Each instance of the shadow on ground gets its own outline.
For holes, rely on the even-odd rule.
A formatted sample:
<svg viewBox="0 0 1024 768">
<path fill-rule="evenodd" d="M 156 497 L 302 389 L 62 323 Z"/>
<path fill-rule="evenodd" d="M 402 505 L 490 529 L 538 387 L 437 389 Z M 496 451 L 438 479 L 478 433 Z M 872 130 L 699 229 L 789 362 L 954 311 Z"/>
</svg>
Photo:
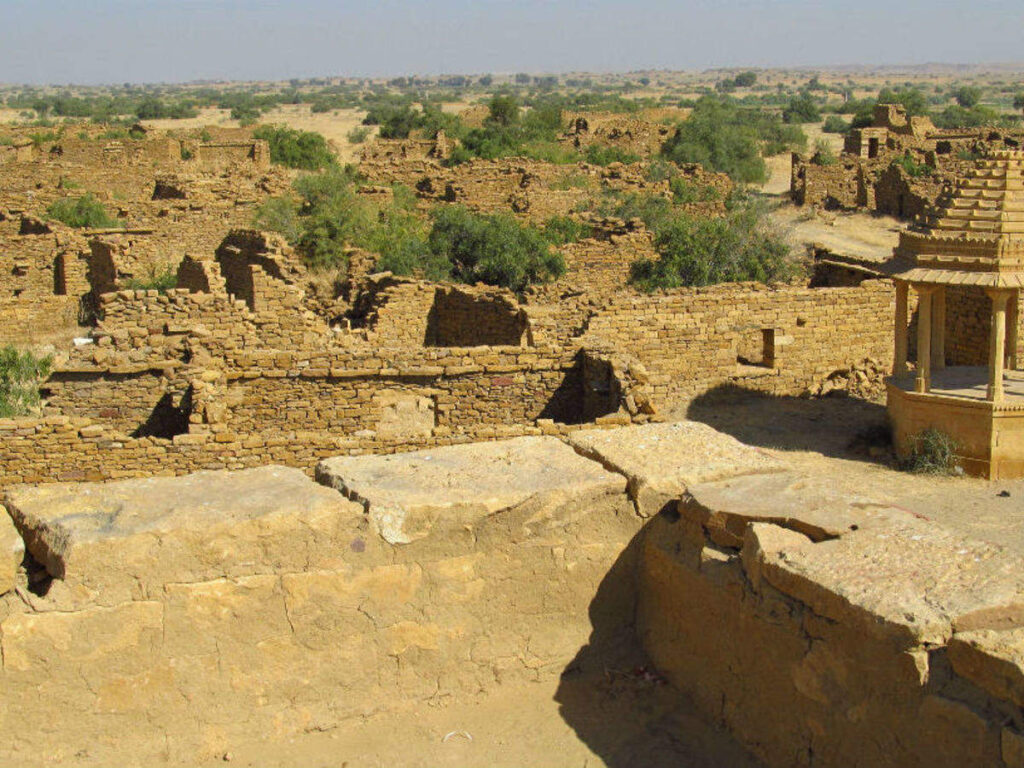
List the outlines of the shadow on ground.
<svg viewBox="0 0 1024 768">
<path fill-rule="evenodd" d="M 806 398 L 787 396 L 775 396 L 731 385 L 722 385 L 694 399 L 684 413 L 674 414 L 680 417 L 704 423 L 749 445 L 779 450 L 816 452 L 828 457 L 871 462 L 889 465 L 892 459 L 889 449 L 889 428 L 884 405 L 837 393 L 821 398 Z"/>
<path fill-rule="evenodd" d="M 757 768 L 761 765 L 726 733 L 700 716 L 686 697 L 663 681 L 645 658 L 637 640 L 634 621 L 636 604 L 636 567 L 643 531 L 634 537 L 602 581 L 588 611 L 593 629 L 589 641 L 563 671 L 555 697 L 562 717 L 575 733 L 610 768 Z"/>
</svg>

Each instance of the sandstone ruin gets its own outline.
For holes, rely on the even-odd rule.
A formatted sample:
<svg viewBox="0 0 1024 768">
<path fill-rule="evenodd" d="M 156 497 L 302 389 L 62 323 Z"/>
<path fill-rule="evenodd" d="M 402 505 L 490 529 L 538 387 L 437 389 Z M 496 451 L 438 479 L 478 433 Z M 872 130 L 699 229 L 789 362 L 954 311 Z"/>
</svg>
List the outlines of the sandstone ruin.
<svg viewBox="0 0 1024 768">
<path fill-rule="evenodd" d="M 931 233 L 909 229 L 885 262 L 838 258 L 787 284 L 733 283 L 641 293 L 629 284 L 630 264 L 656 248 L 645 223 L 579 212 L 578 203 L 594 189 L 672 195 L 668 181 L 650 180 L 650 154 L 665 140 L 664 114 L 566 113 L 564 145 L 618 147 L 644 158 L 629 164 L 560 166 L 515 157 L 450 165 L 451 139 L 375 140 L 362 150 L 360 195 L 392 196 L 396 182 L 413 189 L 419 207 L 456 203 L 533 222 L 569 215 L 585 229 L 582 239 L 560 247 L 567 273 L 521 292 L 380 273 L 375 254 L 351 248 L 345 268 L 327 288 L 280 235 L 252 229 L 257 204 L 287 189 L 294 175 L 270 163 L 268 145 L 242 130 L 183 140 L 154 130 L 128 142 L 79 139 L 0 147 L 0 341 L 48 343 L 55 351 L 36 412 L 0 421 L 0 667 L 3 764 L 195 765 L 384 719 L 405 723 L 416 708 L 477 702 L 527 684 L 551 691 L 565 725 L 606 765 L 638 764 L 638 744 L 658 727 L 683 742 L 676 717 L 684 712 L 721 737 L 704 757 L 737 766 L 1024 766 L 1020 549 L 975 525 L 945 526 L 919 513 L 885 467 L 870 492 L 850 492 L 835 466 L 815 475 L 774 444 L 752 445 L 698 420 L 702 407 L 738 393 L 786 409 L 813 402 L 857 400 L 880 409 L 887 388 L 899 454 L 912 436 L 960 411 L 984 412 L 977 422 L 957 417 L 963 469 L 1001 479 L 1019 475 L 1014 376 L 1021 349 L 1018 263 L 1021 156 L 1004 136 L 946 132 L 885 105 L 872 126 L 853 133 L 837 167 L 794 160 L 792 193 L 797 204 L 889 210 L 931 224 Z M 46 207 L 86 177 L 124 227 L 76 230 L 46 218 Z M 636 740 L 617 739 L 625 724 L 580 703 L 627 689 L 640 699 Z M 688 206 L 695 215 L 722 215 L 730 178 L 684 164 L 682 178 L 722 194 Z M 907 151 L 941 172 L 918 184 L 888 165 Z M 137 288 L 138 278 L 165 273 L 171 288 Z M 955 157 L 960 145 L 988 153 L 974 164 Z M 972 486 L 977 507 L 992 503 L 989 487 Z M 468 742 L 460 728 L 439 735 Z M 970 441 L 984 430 L 987 452 Z"/>
</svg>

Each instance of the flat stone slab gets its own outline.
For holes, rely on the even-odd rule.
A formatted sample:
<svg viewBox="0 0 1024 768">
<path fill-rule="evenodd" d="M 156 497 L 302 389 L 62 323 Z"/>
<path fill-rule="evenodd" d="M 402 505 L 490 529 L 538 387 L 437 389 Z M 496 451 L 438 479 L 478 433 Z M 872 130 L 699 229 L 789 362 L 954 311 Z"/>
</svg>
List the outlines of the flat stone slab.
<svg viewBox="0 0 1024 768">
<path fill-rule="evenodd" d="M 828 480 L 789 471 L 732 477 L 728 479 L 690 485 L 678 504 L 679 512 L 689 520 L 702 526 L 713 542 L 720 546 L 740 548 L 747 525 L 754 522 L 767 522 L 799 532 L 815 541 L 823 541 L 866 527 L 912 518 L 912 514 L 886 504 L 838 492 Z"/>
<path fill-rule="evenodd" d="M 902 648 L 931 644 L 944 645 L 956 629 L 982 629 L 1010 625 L 1019 620 L 1024 599 L 1024 571 L 1019 566 L 1019 560 L 998 546 L 962 538 L 939 526 L 907 515 L 845 533 L 841 537 L 817 543 L 795 533 L 781 546 L 763 546 L 758 542 L 764 530 L 780 531 L 779 527 L 756 522 L 748 529 L 742 557 L 749 573 L 756 562 L 757 575 L 782 592 L 810 606 L 815 612 L 832 620 L 857 622 L 870 634 L 890 640 Z"/>
<path fill-rule="evenodd" d="M 105 483 L 53 484 L 9 491 L 3 500 L 29 551 L 55 579 L 62 580 L 61 599 L 107 605 L 146 598 L 169 583 L 202 581 L 214 578 L 297 571 L 331 566 L 348 545 L 363 512 L 359 506 L 315 483 L 298 469 L 269 466 L 238 471 L 206 471 L 180 477 L 158 477 Z"/>
<path fill-rule="evenodd" d="M 671 423 L 656 423 L 601 430 L 582 430 L 569 435 L 566 440 L 580 453 L 627 477 L 631 494 L 641 514 L 650 515 L 658 512 L 667 503 L 678 498 L 692 485 L 747 474 L 781 471 L 786 467 L 762 451 L 749 446 L 700 422 L 683 421 Z"/>
<path fill-rule="evenodd" d="M 380 534 L 390 543 L 408 543 L 429 535 L 436 525 L 448 527 L 470 525 L 492 514 L 540 497 L 580 504 L 587 498 L 625 492 L 626 478 L 604 469 L 600 464 L 579 456 L 573 449 L 555 437 L 529 437 L 452 446 L 391 455 L 326 458 L 317 465 L 316 480 L 338 490 L 363 505 Z"/>
</svg>

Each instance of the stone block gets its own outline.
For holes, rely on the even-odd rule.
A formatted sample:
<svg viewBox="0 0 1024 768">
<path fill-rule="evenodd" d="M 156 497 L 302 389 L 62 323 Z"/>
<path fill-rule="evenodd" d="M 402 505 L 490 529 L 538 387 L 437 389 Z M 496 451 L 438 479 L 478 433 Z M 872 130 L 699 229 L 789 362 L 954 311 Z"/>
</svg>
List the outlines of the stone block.
<svg viewBox="0 0 1024 768">
<path fill-rule="evenodd" d="M 336 564 L 362 518 L 362 508 L 311 481 L 298 469 L 270 466 L 236 472 L 206 471 L 176 478 L 157 477 L 100 484 L 54 484 L 8 492 L 5 503 L 32 554 L 77 597 L 108 605 L 157 593 L 166 584 L 263 573 L 276 573 Z"/>
<path fill-rule="evenodd" d="M 364 505 L 378 531 L 390 543 L 407 543 L 428 536 L 435 527 L 455 528 L 470 527 L 492 514 L 530 501 L 543 502 L 556 509 L 571 503 L 578 506 L 588 498 L 625 492 L 626 479 L 583 457 L 557 438 L 536 436 L 478 444 L 463 445 L 384 456 L 336 457 L 319 462 L 316 473 L 318 481 L 337 489 Z"/>
</svg>

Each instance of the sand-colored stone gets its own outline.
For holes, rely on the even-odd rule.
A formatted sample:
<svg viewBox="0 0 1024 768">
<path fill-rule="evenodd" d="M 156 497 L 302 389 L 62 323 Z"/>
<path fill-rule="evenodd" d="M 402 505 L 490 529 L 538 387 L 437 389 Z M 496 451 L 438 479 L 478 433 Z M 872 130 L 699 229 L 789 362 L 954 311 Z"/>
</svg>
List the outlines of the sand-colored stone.
<svg viewBox="0 0 1024 768">
<path fill-rule="evenodd" d="M 576 454 L 569 446 L 554 437 L 525 437 L 482 444 L 462 445 L 386 456 L 340 457 L 322 460 L 317 467 L 317 480 L 362 503 L 376 529 L 389 543 L 407 543 L 427 536 L 437 528 L 456 529 L 471 527 L 491 514 L 532 501 L 548 509 L 550 514 L 569 503 L 580 505 L 584 499 L 623 493 L 626 479 Z"/>
<path fill-rule="evenodd" d="M 908 517 L 908 513 L 885 504 L 840 493 L 829 480 L 789 471 L 764 474 L 744 475 L 723 480 L 690 485 L 677 506 L 681 514 L 704 528 L 708 536 L 719 546 L 738 548 L 742 545 L 745 530 L 751 522 L 767 522 L 799 532 L 816 541 L 836 538 L 850 531 Z"/>
<path fill-rule="evenodd" d="M 1002 698 L 1011 701 L 1018 706 L 1024 706 L 1024 627 L 1005 631 L 983 630 L 956 633 L 949 644 L 948 654 L 954 670 L 959 675 Z"/>
<path fill-rule="evenodd" d="M 664 505 L 677 498 L 691 485 L 750 473 L 780 471 L 785 467 L 765 453 L 699 422 L 684 421 L 672 423 L 636 425 L 620 429 L 589 430 L 572 433 L 565 439 L 580 453 L 627 477 L 630 491 L 642 515 L 649 516 L 661 510 Z"/>
<path fill-rule="evenodd" d="M 104 605 L 151 597 L 167 583 L 201 581 L 218 578 L 328 566 L 337 561 L 337 551 L 348 546 L 362 517 L 361 508 L 311 481 L 299 470 L 273 466 L 235 472 L 201 472 L 182 478 L 151 478 L 103 484 L 57 484 L 9 491 L 4 503 L 26 539 L 29 550 L 56 579 L 63 580 L 62 590 L 75 602 L 88 601 Z"/>
<path fill-rule="evenodd" d="M 839 538 L 813 545 L 777 550 L 761 558 L 761 574 L 772 586 L 806 604 L 817 613 L 832 620 L 856 623 L 867 633 L 885 637 L 904 647 L 927 643 L 944 644 L 952 636 L 954 623 L 999 623 L 1007 614 L 1015 615 L 1024 593 L 1024 576 L 1012 556 L 996 546 L 959 537 L 926 522 L 909 517 L 899 522 L 851 531 Z"/>
<path fill-rule="evenodd" d="M 9 516 L 5 514 L 0 514 L 0 595 L 14 588 L 19 567 L 23 560 L 25 549 L 23 541 Z"/>
</svg>

